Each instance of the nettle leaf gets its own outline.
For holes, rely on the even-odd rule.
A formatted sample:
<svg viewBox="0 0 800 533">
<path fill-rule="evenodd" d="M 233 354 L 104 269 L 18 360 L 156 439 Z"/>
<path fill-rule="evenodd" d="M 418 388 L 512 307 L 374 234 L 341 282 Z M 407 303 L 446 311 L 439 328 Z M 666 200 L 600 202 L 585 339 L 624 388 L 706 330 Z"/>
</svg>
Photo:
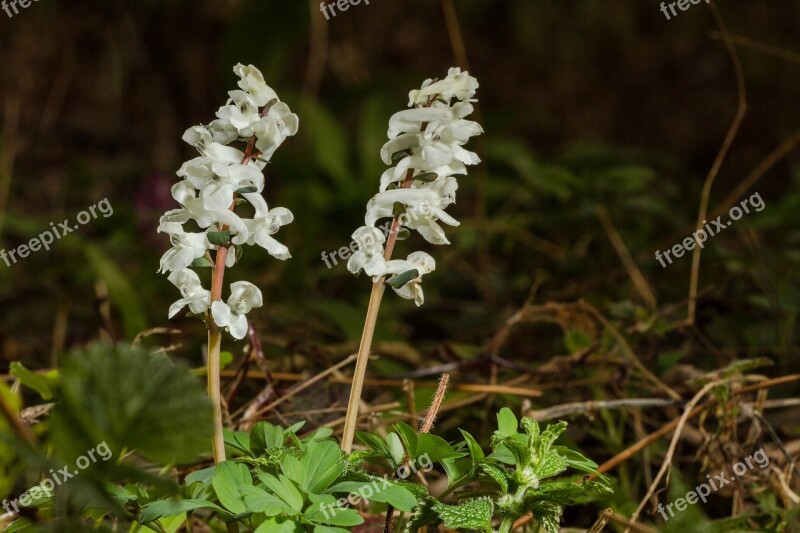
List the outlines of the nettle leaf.
<svg viewBox="0 0 800 533">
<path fill-rule="evenodd" d="M 239 490 L 241 486 L 252 485 L 252 478 L 248 469 L 245 465 L 231 461 L 225 461 L 217 465 L 212 481 L 212 485 L 219 501 L 226 508 L 235 514 L 241 514 L 247 512 L 247 507 L 243 501 Z"/>
<path fill-rule="evenodd" d="M 563 508 L 558 504 L 548 501 L 540 501 L 533 504 L 530 509 L 533 514 L 533 521 L 549 533 L 558 533 L 559 529 L 561 516 L 563 512 Z"/>
<path fill-rule="evenodd" d="M 477 466 L 480 474 L 490 478 L 499 485 L 503 493 L 507 493 L 509 489 L 508 476 L 505 469 L 494 464 L 488 463 L 484 463 Z"/>
<path fill-rule="evenodd" d="M 179 516 L 198 509 L 209 509 L 218 513 L 221 517 L 229 519 L 233 518 L 233 515 L 212 502 L 204 500 L 188 500 L 159 500 L 144 505 L 139 518 L 139 522 L 143 524 L 149 523 L 166 517 Z"/>
<path fill-rule="evenodd" d="M 567 463 L 566 459 L 553 450 L 549 450 L 544 456 L 538 460 L 534 466 L 534 472 L 541 480 L 561 473 L 567 469 Z"/>
<path fill-rule="evenodd" d="M 592 460 L 584 456 L 580 453 L 565 446 L 553 446 L 551 449 L 557 452 L 565 458 L 568 466 L 577 470 L 593 474 L 603 480 L 608 482 L 608 479 L 597 471 L 598 465 Z"/>
<path fill-rule="evenodd" d="M 518 422 L 516 417 L 512 411 L 509 408 L 505 407 L 499 411 L 497 415 L 498 427 L 498 431 L 502 436 L 507 437 L 517 434 L 518 428 Z"/>
<path fill-rule="evenodd" d="M 558 423 L 549 425 L 541 434 L 536 443 L 537 448 L 536 449 L 538 457 L 544 456 L 550 449 L 553 444 L 557 439 L 567 428 L 567 423 L 563 421 L 559 421 Z"/>
<path fill-rule="evenodd" d="M 402 287 L 411 281 L 419 277 L 419 272 L 417 269 L 414 269 L 403 272 L 394 276 L 384 282 L 394 288 L 398 288 L 398 289 Z"/>
<path fill-rule="evenodd" d="M 214 245 L 222 247 L 226 247 L 230 243 L 231 237 L 231 231 L 211 231 L 206 234 L 209 242 Z"/>
<path fill-rule="evenodd" d="M 458 505 L 434 504 L 433 509 L 436 512 L 446 528 L 457 529 L 468 529 L 473 530 L 486 531 L 491 528 L 491 522 L 494 510 L 494 506 L 492 500 L 488 498 L 480 498 L 462 502 Z"/>
<path fill-rule="evenodd" d="M 605 482 L 589 481 L 579 484 L 572 481 L 553 481 L 553 482 L 541 484 L 538 488 L 529 490 L 525 497 L 524 506 L 526 510 L 530 510 L 534 503 L 541 501 L 549 501 L 562 506 L 571 505 L 588 502 L 598 495 L 612 492 L 610 487 Z"/>
</svg>

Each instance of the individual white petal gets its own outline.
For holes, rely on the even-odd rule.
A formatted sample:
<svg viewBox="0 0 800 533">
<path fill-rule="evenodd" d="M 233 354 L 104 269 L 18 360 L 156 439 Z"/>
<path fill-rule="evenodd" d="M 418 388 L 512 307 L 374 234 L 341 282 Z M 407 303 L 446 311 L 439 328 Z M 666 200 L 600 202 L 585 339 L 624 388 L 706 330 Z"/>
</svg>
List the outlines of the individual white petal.
<svg viewBox="0 0 800 533">
<path fill-rule="evenodd" d="M 230 325 L 233 315 L 230 307 L 226 304 L 220 301 L 214 301 L 211 305 L 212 316 L 215 323 L 218 327 L 226 328 Z"/>
<path fill-rule="evenodd" d="M 263 232 L 254 233 L 254 239 L 257 244 L 265 249 L 274 257 L 281 260 L 286 260 L 292 257 L 287 247 Z"/>
<path fill-rule="evenodd" d="M 229 332 L 235 339 L 239 340 L 243 339 L 246 335 L 248 331 L 248 323 L 247 319 L 245 315 L 236 315 L 231 318 L 229 326 Z"/>
<path fill-rule="evenodd" d="M 221 211 L 228 210 L 233 203 L 235 190 L 233 185 L 226 183 L 220 183 L 216 182 L 209 184 L 200 191 L 200 197 L 203 201 L 203 207 L 209 211 Z"/>
<path fill-rule="evenodd" d="M 186 130 L 182 138 L 185 142 L 195 147 L 213 142 L 212 136 L 209 130 L 203 126 L 194 126 Z"/>
</svg>

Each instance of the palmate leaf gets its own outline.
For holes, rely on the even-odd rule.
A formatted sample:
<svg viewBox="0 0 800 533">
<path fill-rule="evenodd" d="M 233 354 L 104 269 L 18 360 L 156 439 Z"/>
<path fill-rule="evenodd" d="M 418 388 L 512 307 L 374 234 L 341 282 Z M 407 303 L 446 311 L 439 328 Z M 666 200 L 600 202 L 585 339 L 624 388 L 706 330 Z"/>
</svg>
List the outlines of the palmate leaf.
<svg viewBox="0 0 800 533">
<path fill-rule="evenodd" d="M 212 409 L 202 383 L 185 370 L 177 367 L 166 356 L 150 356 L 144 349 L 124 344 L 97 344 L 86 350 L 72 352 L 65 361 L 55 395 L 56 402 L 51 419 L 53 442 L 62 459 L 68 463 L 105 441 L 116 459 L 123 448 L 134 450 L 139 454 L 162 464 L 191 462 L 207 452 L 212 433 Z"/>
</svg>

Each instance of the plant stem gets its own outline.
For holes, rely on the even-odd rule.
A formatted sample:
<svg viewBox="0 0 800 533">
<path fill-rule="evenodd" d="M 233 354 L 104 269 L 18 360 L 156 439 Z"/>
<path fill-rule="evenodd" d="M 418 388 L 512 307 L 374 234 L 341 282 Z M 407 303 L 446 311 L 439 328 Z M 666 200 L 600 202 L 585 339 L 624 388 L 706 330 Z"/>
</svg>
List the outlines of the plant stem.
<svg viewBox="0 0 800 533">
<path fill-rule="evenodd" d="M 223 431 L 221 385 L 220 374 L 221 370 L 220 357 L 221 351 L 222 335 L 209 310 L 207 314 L 208 334 L 208 393 L 213 406 L 214 430 L 212 442 L 212 447 L 215 464 L 225 461 L 226 456 Z M 210 303 L 221 300 L 223 282 L 228 252 L 228 247 L 218 247 L 215 256 L 215 265 L 213 270 L 210 294 Z M 248 142 L 241 164 L 247 164 L 251 159 L 256 137 L 252 137 Z M 234 194 L 234 199 L 229 210 L 234 211 L 236 203 Z M 225 225 L 221 225 L 220 231 L 225 231 L 229 228 Z"/>
<path fill-rule="evenodd" d="M 518 517 L 506 516 L 503 520 L 497 533 L 510 533 L 512 527 Z M 515 502 L 520 503 L 526 492 L 529 487 L 526 485 L 521 485 L 517 490 L 514 496 Z"/>
<path fill-rule="evenodd" d="M 385 289 L 385 275 L 373 284 L 364 327 L 359 347 L 350 395 L 345 420 L 341 445 L 341 449 L 347 453 L 351 452 L 358 418 L 358 412 L 368 359 L 383 294 Z M 387 262 L 391 258 L 400 227 L 399 216 L 395 216 L 392 223 L 384 253 L 384 258 Z M 411 186 L 414 168 L 409 168 L 401 188 L 407 188 Z"/>
</svg>

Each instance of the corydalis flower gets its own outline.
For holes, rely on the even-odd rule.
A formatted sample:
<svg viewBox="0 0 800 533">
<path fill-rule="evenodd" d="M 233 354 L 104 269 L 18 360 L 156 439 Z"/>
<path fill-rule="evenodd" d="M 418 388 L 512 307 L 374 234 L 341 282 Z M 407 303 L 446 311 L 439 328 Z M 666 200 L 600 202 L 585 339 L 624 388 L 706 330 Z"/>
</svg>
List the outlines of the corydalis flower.
<svg viewBox="0 0 800 533">
<path fill-rule="evenodd" d="M 239 89 L 230 91 L 228 102 L 217 111 L 215 120 L 207 125 L 194 126 L 186 130 L 182 139 L 198 150 L 198 156 L 183 164 L 176 174 L 183 180 L 173 186 L 171 195 L 181 206 L 162 215 L 158 231 L 169 234 L 173 246 L 161 259 L 159 271 L 170 272 L 169 280 L 178 287 L 183 297 L 170 307 L 170 318 L 187 305 L 192 313 L 206 314 L 211 306 L 211 316 L 217 326 L 227 329 L 237 339 L 243 338 L 247 331 L 246 313 L 262 304 L 261 292 L 249 282 L 238 282 L 231 285 L 231 294 L 226 303 L 220 301 L 210 302 L 210 292 L 202 287 L 199 276 L 190 267 L 210 267 L 211 250 L 228 249 L 224 265 L 231 268 L 241 255 L 239 246 L 258 244 L 278 259 L 285 260 L 291 256 L 287 247 L 277 241 L 273 236 L 280 228 L 293 220 L 293 214 L 287 209 L 278 206 L 269 210 L 262 194 L 265 182 L 262 171 L 277 148 L 298 130 L 298 118 L 267 84 L 258 68 L 237 64 L 233 70 L 239 77 Z M 235 213 L 235 206 L 242 200 L 254 206 L 254 218 L 246 219 Z M 204 231 L 187 231 L 183 225 L 190 222 Z M 247 146 L 244 151 L 231 144 L 237 141 Z"/>
<path fill-rule="evenodd" d="M 383 235 L 375 226 L 380 219 L 394 216 L 400 228 L 416 231 L 428 242 L 439 245 L 450 244 L 440 223 L 456 227 L 460 223 L 444 210 L 454 202 L 458 183 L 455 176 L 467 173 L 466 167 L 481 162 L 477 155 L 463 147 L 469 140 L 483 131 L 478 123 L 466 119 L 473 111 L 473 98 L 478 87 L 478 80 L 453 67 L 443 81 L 426 80 L 421 89 L 409 92 L 409 110 L 400 111 L 391 117 L 387 133 L 389 140 L 381 149 L 381 158 L 387 165 L 396 165 L 383 173 L 380 183 L 380 192 L 368 202 L 364 226 L 355 231 L 353 237 L 359 245 L 359 251 L 351 257 L 347 267 L 355 274 L 363 270 L 377 281 L 388 275 L 387 282 L 401 297 L 414 300 L 420 306 L 424 300 L 420 278 L 436 269 L 433 258 L 423 252 L 414 252 L 404 260 L 386 260 L 384 256 Z M 370 243 L 361 242 L 369 235 Z"/>
<path fill-rule="evenodd" d="M 261 307 L 263 303 L 262 295 L 259 289 L 250 282 L 241 281 L 231 284 L 231 294 L 226 303 L 217 300 L 211 304 L 212 317 L 217 325 L 229 331 L 234 338 L 241 339 L 247 334 L 248 326 L 246 315 L 254 308 Z"/>
</svg>

